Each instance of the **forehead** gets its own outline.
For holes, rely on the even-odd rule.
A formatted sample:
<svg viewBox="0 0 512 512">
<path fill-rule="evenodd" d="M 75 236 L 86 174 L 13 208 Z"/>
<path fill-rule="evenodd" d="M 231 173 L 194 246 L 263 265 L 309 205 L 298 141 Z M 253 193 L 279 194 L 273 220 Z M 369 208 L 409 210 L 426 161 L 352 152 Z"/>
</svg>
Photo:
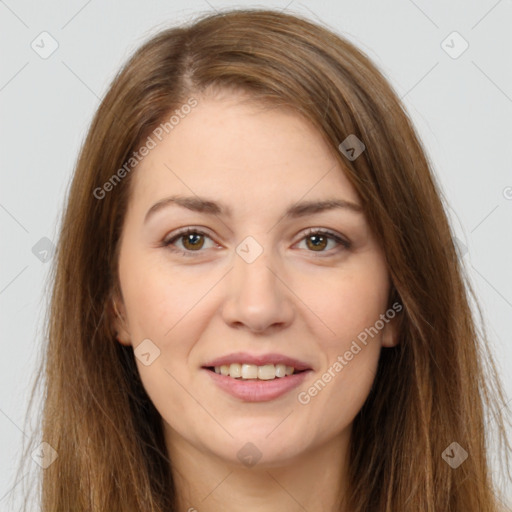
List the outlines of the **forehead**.
<svg viewBox="0 0 512 512">
<path fill-rule="evenodd" d="M 134 198 L 157 199 L 165 194 L 183 193 L 217 197 L 225 203 L 243 203 L 263 207 L 268 206 L 268 201 L 279 199 L 287 203 L 309 195 L 320 196 L 337 194 L 347 201 L 358 202 L 358 196 L 345 174 L 339 157 L 314 126 L 303 117 L 290 109 L 279 108 L 255 102 L 243 95 L 227 95 L 220 97 L 198 97 L 196 106 L 166 133 L 160 134 L 160 140 L 153 135 L 155 146 L 139 164 L 133 178 Z"/>
</svg>

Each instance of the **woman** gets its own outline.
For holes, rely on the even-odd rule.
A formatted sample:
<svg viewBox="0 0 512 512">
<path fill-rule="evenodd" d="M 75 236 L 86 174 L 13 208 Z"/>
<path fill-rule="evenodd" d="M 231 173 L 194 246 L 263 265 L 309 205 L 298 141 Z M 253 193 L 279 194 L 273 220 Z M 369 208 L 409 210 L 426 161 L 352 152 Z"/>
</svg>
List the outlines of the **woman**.
<svg viewBox="0 0 512 512">
<path fill-rule="evenodd" d="M 45 396 L 42 431 L 46 449 L 41 491 L 42 510 L 105 511 L 235 510 L 382 511 L 498 511 L 501 502 L 490 473 L 484 407 L 492 411 L 504 446 L 508 449 L 501 387 L 490 356 L 489 375 L 484 373 L 481 342 L 470 312 L 464 278 L 435 180 L 414 129 L 392 89 L 372 63 L 351 44 L 326 29 L 298 17 L 268 10 L 244 10 L 207 16 L 188 26 L 162 31 L 139 49 L 115 78 L 94 119 L 77 164 L 59 241 L 45 362 Z"/>
</svg>

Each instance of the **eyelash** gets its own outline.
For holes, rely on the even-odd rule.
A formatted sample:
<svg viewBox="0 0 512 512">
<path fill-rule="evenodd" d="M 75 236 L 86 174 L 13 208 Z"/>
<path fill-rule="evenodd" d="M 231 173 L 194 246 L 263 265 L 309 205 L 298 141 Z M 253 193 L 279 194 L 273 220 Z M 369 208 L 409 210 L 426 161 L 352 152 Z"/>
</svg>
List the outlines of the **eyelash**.
<svg viewBox="0 0 512 512">
<path fill-rule="evenodd" d="M 207 233 L 198 228 L 188 227 L 178 232 L 171 238 L 163 241 L 161 246 L 169 248 L 172 251 L 188 257 L 204 251 L 201 250 L 193 251 L 180 249 L 173 246 L 174 242 L 187 235 L 193 233 L 211 238 Z M 299 242 L 310 236 L 315 235 L 324 236 L 331 240 L 333 240 L 346 249 L 351 248 L 351 243 L 343 239 L 336 234 L 328 230 L 321 228 L 309 228 L 303 235 Z M 321 254 L 327 251 L 320 251 L 318 257 L 322 257 Z M 315 251 L 309 251 L 307 252 L 315 253 Z"/>
</svg>

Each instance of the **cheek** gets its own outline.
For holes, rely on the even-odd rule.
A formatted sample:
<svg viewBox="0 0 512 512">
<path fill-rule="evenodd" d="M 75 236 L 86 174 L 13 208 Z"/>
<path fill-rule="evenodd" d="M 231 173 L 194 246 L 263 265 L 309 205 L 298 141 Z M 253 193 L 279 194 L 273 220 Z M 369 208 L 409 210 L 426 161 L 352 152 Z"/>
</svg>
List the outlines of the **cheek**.
<svg viewBox="0 0 512 512">
<path fill-rule="evenodd" d="M 348 349 L 352 340 L 357 338 L 361 334 L 360 338 L 364 339 L 364 333 L 378 321 L 381 315 L 386 312 L 389 289 L 389 284 L 387 271 L 382 260 L 373 253 L 367 255 L 353 260 L 350 264 L 328 272 L 317 273 L 307 278 L 303 275 L 299 276 L 293 286 L 303 302 L 317 317 L 319 326 L 315 333 L 317 339 L 321 341 L 323 349 L 337 351 L 341 353 Z"/>
<path fill-rule="evenodd" d="M 137 356 L 137 346 L 144 340 L 150 339 L 155 347 L 149 345 L 154 353 L 159 355 L 147 366 L 136 356 L 136 362 L 142 382 L 149 396 L 161 414 L 169 408 L 177 412 L 184 411 L 190 398 L 183 390 L 182 386 L 190 379 L 188 363 L 190 353 L 205 328 L 209 315 L 205 309 L 209 303 L 206 296 L 218 279 L 214 276 L 197 275 L 189 268 L 187 273 L 182 272 L 160 259 L 156 261 L 143 254 L 126 251 L 124 259 L 120 261 L 120 276 L 133 347 Z"/>
<path fill-rule="evenodd" d="M 143 340 L 149 339 L 158 348 L 151 348 L 158 354 L 150 365 L 145 365 L 142 359 L 135 358 L 142 384 L 152 402 L 163 418 L 170 424 L 174 425 L 177 418 L 187 418 L 190 413 L 191 399 L 186 390 L 189 385 L 190 377 L 188 363 L 190 352 L 203 331 L 201 308 L 205 305 L 199 300 L 212 287 L 204 283 L 200 285 L 196 282 L 190 283 L 175 272 L 170 273 L 156 266 L 148 266 L 143 270 L 133 271 L 125 281 L 126 285 L 123 289 L 129 320 L 130 332 L 137 357 L 137 345 Z"/>
<path fill-rule="evenodd" d="M 316 288 L 306 287 L 302 289 L 305 303 L 318 315 L 320 327 L 314 332 L 319 352 L 324 354 L 322 365 L 315 380 L 304 387 L 298 401 L 303 405 L 311 408 L 310 413 L 317 415 L 324 425 L 330 425 L 329 432 L 342 428 L 351 422 L 362 406 L 367 397 L 375 378 L 381 347 L 382 326 L 381 315 L 386 313 L 389 288 L 387 271 L 382 261 L 368 254 L 366 259 L 361 258 L 357 265 L 347 266 L 325 279 L 316 282 Z"/>
<path fill-rule="evenodd" d="M 158 339 L 162 344 L 168 339 L 173 337 L 175 332 L 179 330 L 182 323 L 196 314 L 202 308 L 201 300 L 215 284 L 214 275 L 206 276 L 203 271 L 199 276 L 199 267 L 196 272 L 188 269 L 186 273 L 171 265 L 163 258 L 152 258 L 145 254 L 133 252 L 120 261 L 120 274 L 121 286 L 128 316 L 130 331 L 136 343 L 138 337 Z"/>
</svg>

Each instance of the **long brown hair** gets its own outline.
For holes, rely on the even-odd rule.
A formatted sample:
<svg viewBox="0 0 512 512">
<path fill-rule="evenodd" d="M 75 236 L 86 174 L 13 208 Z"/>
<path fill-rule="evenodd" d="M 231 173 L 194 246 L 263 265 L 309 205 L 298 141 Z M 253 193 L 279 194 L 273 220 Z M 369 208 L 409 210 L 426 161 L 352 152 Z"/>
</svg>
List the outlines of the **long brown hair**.
<svg viewBox="0 0 512 512">
<path fill-rule="evenodd" d="M 354 422 L 350 455 L 348 509 L 355 512 L 469 512 L 496 512 L 499 508 L 498 490 L 491 473 L 488 432 L 493 425 L 509 461 L 504 396 L 484 330 L 478 328 L 468 301 L 474 296 L 461 265 L 444 208 L 444 199 L 410 119 L 388 82 L 366 56 L 346 40 L 326 28 L 295 15 L 269 10 L 244 9 L 206 15 L 190 24 L 161 31 L 137 50 L 113 81 L 94 118 L 78 160 L 68 198 L 52 274 L 53 290 L 40 369 L 35 386 L 43 384 L 42 439 L 33 439 L 24 457 L 41 441 L 48 443 L 59 457 L 43 471 L 38 489 L 43 511 L 136 511 L 159 512 L 175 510 L 175 490 L 165 447 L 161 419 L 142 386 L 131 349 L 116 342 L 112 327 L 111 297 L 118 284 L 117 267 L 118 243 L 136 164 L 125 166 L 148 136 L 179 107 L 215 89 L 243 90 L 260 103 L 294 109 L 314 124 L 336 154 L 361 199 L 369 223 L 384 251 L 392 282 L 391 304 L 399 299 L 403 306 L 397 347 L 383 349 L 372 391 Z M 355 135 L 367 148 L 357 159 L 350 159 L 337 148 L 350 135 Z M 455 441 L 469 456 L 458 468 L 452 468 L 443 455 Z M 122 179 L 111 178 L 123 167 Z M 493 422 L 486 425 L 486 411 Z"/>
</svg>

